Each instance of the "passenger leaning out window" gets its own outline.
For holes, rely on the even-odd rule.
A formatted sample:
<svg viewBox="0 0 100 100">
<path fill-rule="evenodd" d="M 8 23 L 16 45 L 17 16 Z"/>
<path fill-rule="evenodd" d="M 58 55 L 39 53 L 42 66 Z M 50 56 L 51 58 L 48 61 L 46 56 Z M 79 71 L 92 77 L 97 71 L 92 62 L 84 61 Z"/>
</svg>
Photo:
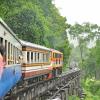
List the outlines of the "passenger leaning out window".
<svg viewBox="0 0 100 100">
<path fill-rule="evenodd" d="M 4 46 L 0 45 L 0 79 L 1 79 L 3 72 L 3 71 L 5 64 L 5 51 Z"/>
</svg>

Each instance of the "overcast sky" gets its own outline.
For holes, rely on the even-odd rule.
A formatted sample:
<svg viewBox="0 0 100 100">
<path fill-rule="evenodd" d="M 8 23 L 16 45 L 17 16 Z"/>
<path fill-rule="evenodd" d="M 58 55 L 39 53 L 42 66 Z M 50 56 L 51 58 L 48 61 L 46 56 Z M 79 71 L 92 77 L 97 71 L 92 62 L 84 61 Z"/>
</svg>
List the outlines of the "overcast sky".
<svg viewBox="0 0 100 100">
<path fill-rule="evenodd" d="M 93 23 L 100 25 L 100 0 L 55 0 L 55 3 L 57 7 L 58 7 L 60 11 L 63 16 L 66 16 L 67 20 L 68 23 L 73 24 L 76 22 L 80 23 L 80 24 L 84 22 L 88 22 Z"/>
</svg>

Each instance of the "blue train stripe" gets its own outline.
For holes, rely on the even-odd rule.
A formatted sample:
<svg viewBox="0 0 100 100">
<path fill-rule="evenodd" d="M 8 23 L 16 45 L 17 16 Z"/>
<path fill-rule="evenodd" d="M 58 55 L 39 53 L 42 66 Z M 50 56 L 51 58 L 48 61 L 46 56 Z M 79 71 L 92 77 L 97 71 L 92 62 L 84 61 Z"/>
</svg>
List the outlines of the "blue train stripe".
<svg viewBox="0 0 100 100">
<path fill-rule="evenodd" d="M 11 65 L 13 66 L 4 68 L 3 74 L 0 80 L 0 97 L 4 97 L 11 88 L 16 85 L 16 84 L 20 79 L 22 75 L 21 72 L 21 65 L 17 64 L 19 65 L 15 64 L 17 65 Z"/>
</svg>

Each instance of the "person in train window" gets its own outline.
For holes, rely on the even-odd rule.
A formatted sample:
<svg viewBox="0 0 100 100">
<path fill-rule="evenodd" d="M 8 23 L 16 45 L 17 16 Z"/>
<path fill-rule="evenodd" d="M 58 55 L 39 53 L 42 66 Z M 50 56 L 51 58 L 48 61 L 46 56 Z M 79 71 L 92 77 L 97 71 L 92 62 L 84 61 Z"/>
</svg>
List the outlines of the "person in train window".
<svg viewBox="0 0 100 100">
<path fill-rule="evenodd" d="M 21 55 L 19 55 L 19 58 L 18 63 L 21 64 L 22 63 L 22 59 L 23 59 Z"/>
<path fill-rule="evenodd" d="M 1 79 L 3 71 L 3 69 L 5 65 L 5 49 L 3 45 L 0 45 L 0 79 Z"/>
</svg>

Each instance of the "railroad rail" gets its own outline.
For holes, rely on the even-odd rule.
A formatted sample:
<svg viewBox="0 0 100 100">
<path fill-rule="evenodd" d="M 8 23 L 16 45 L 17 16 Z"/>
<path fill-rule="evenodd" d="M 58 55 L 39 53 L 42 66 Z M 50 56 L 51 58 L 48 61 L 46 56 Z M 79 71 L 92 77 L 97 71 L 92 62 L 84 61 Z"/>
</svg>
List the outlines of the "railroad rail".
<svg viewBox="0 0 100 100">
<path fill-rule="evenodd" d="M 78 69 L 71 69 L 73 70 L 68 70 L 68 71 L 63 73 L 57 77 L 55 78 L 53 78 L 49 80 L 40 81 L 40 82 L 32 84 L 26 87 L 19 89 L 20 90 L 15 93 L 13 93 L 9 96 L 7 96 L 6 95 L 5 100 L 45 100 L 49 99 L 51 100 L 60 94 L 60 96 L 61 100 L 66 100 L 62 98 L 61 97 L 61 92 L 63 93 L 65 90 L 65 93 L 67 88 L 68 95 L 72 95 L 74 94 L 79 95 L 80 81 L 80 70 Z M 63 95 L 62 97 L 64 97 Z"/>
</svg>

